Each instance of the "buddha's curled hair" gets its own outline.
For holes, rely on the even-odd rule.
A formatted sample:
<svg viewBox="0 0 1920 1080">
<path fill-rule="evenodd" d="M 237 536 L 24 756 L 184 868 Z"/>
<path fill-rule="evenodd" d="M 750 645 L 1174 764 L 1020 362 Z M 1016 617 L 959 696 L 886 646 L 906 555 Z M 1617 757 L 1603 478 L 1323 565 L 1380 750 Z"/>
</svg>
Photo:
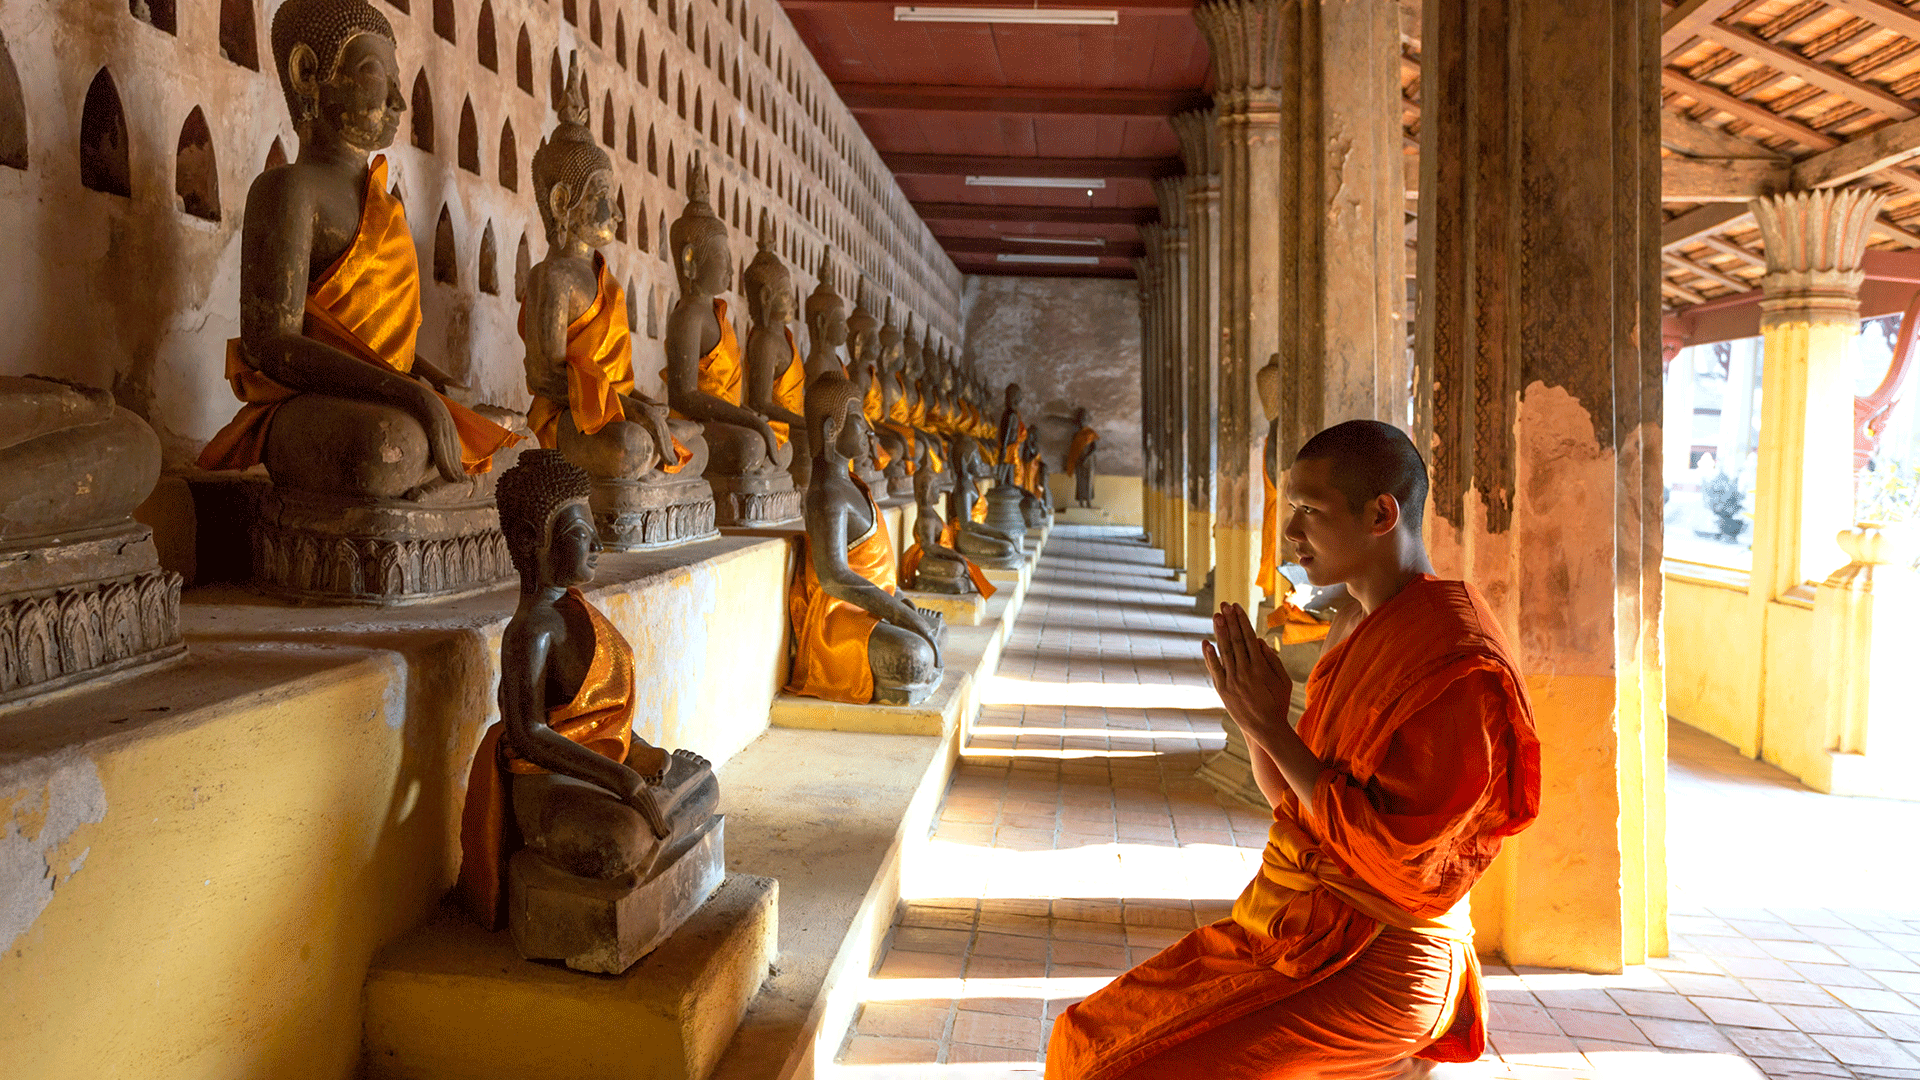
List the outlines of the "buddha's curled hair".
<svg viewBox="0 0 1920 1080">
<path fill-rule="evenodd" d="M 814 377 L 805 388 L 805 417 L 808 431 L 816 440 L 817 452 L 823 452 L 827 444 L 823 437 L 825 420 L 830 417 L 844 423 L 850 408 L 858 405 L 862 398 L 861 392 L 844 375 L 834 371 L 826 371 Z"/>
<path fill-rule="evenodd" d="M 537 448 L 520 452 L 516 465 L 499 476 L 495 492 L 501 526 L 513 563 L 524 584 L 531 582 L 537 574 L 539 551 L 550 540 L 552 523 L 559 512 L 569 504 L 588 500 L 592 487 L 591 477 L 556 449 Z"/>
<path fill-rule="evenodd" d="M 314 102 L 302 97 L 293 87 L 289 67 L 293 48 L 300 43 L 312 49 L 319 63 L 318 80 L 323 83 L 335 78 L 345 46 L 355 37 L 364 33 L 375 34 L 395 43 L 396 39 L 389 20 L 365 0 L 288 0 L 275 13 L 270 28 L 270 42 L 281 84 L 297 132 L 303 134 L 314 117 Z"/>
</svg>

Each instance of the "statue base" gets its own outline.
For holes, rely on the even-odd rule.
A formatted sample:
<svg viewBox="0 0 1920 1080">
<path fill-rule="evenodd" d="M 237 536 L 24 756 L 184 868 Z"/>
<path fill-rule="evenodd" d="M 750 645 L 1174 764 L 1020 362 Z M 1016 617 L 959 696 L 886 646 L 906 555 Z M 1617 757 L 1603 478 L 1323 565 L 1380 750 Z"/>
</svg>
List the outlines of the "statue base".
<svg viewBox="0 0 1920 1080">
<path fill-rule="evenodd" d="M 794 521 L 800 517 L 803 493 L 794 488 L 790 475 L 785 470 L 764 476 L 708 476 L 715 508 L 715 523 L 722 527 L 758 527 Z"/>
<path fill-rule="evenodd" d="M 887 494 L 896 497 L 912 497 L 914 493 L 914 478 L 903 469 L 897 467 L 897 463 L 888 467 L 885 474 Z"/>
<path fill-rule="evenodd" d="M 1075 506 L 1058 511 L 1056 518 L 1059 524 L 1078 525 L 1091 525 L 1102 526 L 1112 524 L 1112 516 L 1109 510 L 1098 507 L 1083 507 Z"/>
<path fill-rule="evenodd" d="M 262 494 L 251 526 L 253 585 L 266 593 L 302 602 L 400 605 L 439 600 L 492 588 L 513 579 L 515 575 L 492 498 L 434 505 L 389 500 L 359 501 L 336 496 L 271 488 Z"/>
<path fill-rule="evenodd" d="M 984 524 L 1016 538 L 1022 537 L 1029 526 L 1023 510 L 1023 501 L 1030 497 L 1021 489 L 1010 484 L 998 483 L 986 495 L 988 507 Z"/>
<path fill-rule="evenodd" d="M 987 552 L 983 546 L 984 538 L 969 531 L 968 525 L 978 526 L 968 521 L 962 528 L 954 546 L 978 565 L 987 569 L 1017 569 L 1025 565 L 1025 556 L 1021 539 L 1014 540 L 1014 550 L 1008 555 L 997 555 Z M 1014 534 L 1016 538 L 1024 535 L 1024 528 Z M 993 537 L 996 542 L 1005 542 L 1005 538 Z"/>
<path fill-rule="evenodd" d="M 518 851 L 509 862 L 508 924 L 517 950 L 529 960 L 559 960 L 572 970 L 620 975 L 667 939 L 700 908 L 725 877 L 724 816 L 717 815 L 706 822 L 692 843 L 645 881 L 633 887 L 567 874 L 530 849 Z"/>
<path fill-rule="evenodd" d="M 955 595 L 971 594 L 977 591 L 964 565 L 944 558 L 923 557 L 917 568 L 914 581 L 907 586 L 914 591 Z"/>
<path fill-rule="evenodd" d="M 160 567 L 149 527 L 130 522 L 66 537 L 45 538 L 45 542 L 0 546 L 0 705 L 150 666 L 184 655 L 179 615 L 182 578 Z"/>
<path fill-rule="evenodd" d="M 1029 493 L 1023 493 L 1021 508 L 1026 527 L 1030 529 L 1044 529 L 1051 521 L 1051 510 L 1046 504 Z"/>
<path fill-rule="evenodd" d="M 682 478 L 668 474 L 668 479 L 655 481 L 594 478 L 590 503 L 603 545 L 609 550 L 628 551 L 662 548 L 717 537 L 715 501 L 708 481 L 698 476 Z"/>
</svg>

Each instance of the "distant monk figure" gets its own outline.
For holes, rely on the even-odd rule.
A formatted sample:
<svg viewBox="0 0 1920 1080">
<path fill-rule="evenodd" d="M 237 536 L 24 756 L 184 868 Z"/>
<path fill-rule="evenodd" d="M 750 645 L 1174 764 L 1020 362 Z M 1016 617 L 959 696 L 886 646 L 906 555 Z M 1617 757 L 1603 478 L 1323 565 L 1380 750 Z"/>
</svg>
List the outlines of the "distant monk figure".
<svg viewBox="0 0 1920 1080">
<path fill-rule="evenodd" d="M 1212 681 L 1248 742 L 1256 779 L 1275 811 L 1262 866 L 1227 918 L 1195 931 L 1059 1016 L 1052 1033 L 1045 1074 L 1056 1080 L 1383 1078 L 1426 1076 L 1435 1062 L 1472 1062 L 1485 1048 L 1485 1003 L 1466 896 L 1508 838 L 1532 823 L 1540 803 L 1539 747 L 1522 678 L 1493 613 L 1475 587 L 1434 577 L 1424 549 L 1420 516 L 1427 489 L 1425 463 L 1404 433 L 1378 421 L 1351 421 L 1321 432 L 1300 449 L 1289 478 L 1286 536 L 1315 586 L 1343 583 L 1359 602 L 1342 612 L 1308 684 L 1306 709 L 1296 732 L 1287 722 L 1291 682 L 1277 654 L 1257 637 L 1243 608 L 1223 604 L 1203 653 Z"/>
<path fill-rule="evenodd" d="M 1076 412 L 1075 422 L 1078 429 L 1073 437 L 1066 460 L 1066 469 L 1075 476 L 1075 500 L 1081 508 L 1091 507 L 1094 497 L 1094 466 L 1097 450 L 1098 433 L 1089 426 L 1089 411 L 1083 407 Z"/>
</svg>

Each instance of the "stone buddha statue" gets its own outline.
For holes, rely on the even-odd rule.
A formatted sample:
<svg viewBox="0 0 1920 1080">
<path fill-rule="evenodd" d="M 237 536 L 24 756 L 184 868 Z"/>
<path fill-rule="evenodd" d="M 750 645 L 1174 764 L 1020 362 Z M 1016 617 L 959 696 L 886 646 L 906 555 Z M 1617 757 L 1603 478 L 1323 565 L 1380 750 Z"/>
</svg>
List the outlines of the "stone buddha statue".
<svg viewBox="0 0 1920 1080">
<path fill-rule="evenodd" d="M 849 341 L 848 318 L 844 302 L 833 288 L 830 249 L 823 253 L 816 287 L 806 304 L 810 343 L 807 371 L 809 386 L 820 374 L 831 373 L 856 382 L 848 365 L 841 357 L 838 350 Z M 872 431 L 863 424 L 860 451 L 851 460 L 850 471 L 871 487 L 884 488 L 886 481 L 878 462 L 884 452 L 875 444 Z"/>
<path fill-rule="evenodd" d="M 989 599 L 996 590 L 978 566 L 953 546 L 960 531 L 959 521 L 949 524 L 943 520 L 939 508 L 940 494 L 954 488 L 952 468 L 936 469 L 924 461 L 914 477 L 917 514 L 914 525 L 914 542 L 901 557 L 901 579 L 906 588 L 923 592 L 962 595 L 976 593 Z"/>
<path fill-rule="evenodd" d="M 1066 469 L 1075 476 L 1075 501 L 1082 508 L 1090 508 L 1094 498 L 1095 461 L 1097 450 L 1098 433 L 1090 426 L 1090 414 L 1088 408 L 1082 407 L 1076 411 L 1074 419 L 1076 432 L 1072 439 L 1066 460 Z"/>
<path fill-rule="evenodd" d="M 796 487 L 804 490 L 810 476 L 812 454 L 805 440 L 804 401 L 807 367 L 800 354 L 790 323 L 798 316 L 793 277 L 775 251 L 776 240 L 770 210 L 763 208 L 759 224 L 758 252 L 744 272 L 744 285 L 751 321 L 746 350 L 747 378 L 747 407 L 766 417 L 777 437 L 791 444 L 790 474 Z"/>
<path fill-rule="evenodd" d="M 263 462 L 273 486 L 252 528 L 256 582 L 271 590 L 317 599 L 401 602 L 488 585 L 509 572 L 489 498 L 493 455 L 520 438 L 499 422 L 512 414 L 483 415 L 458 400 L 466 391 L 415 351 L 421 318 L 418 261 L 403 206 L 387 189 L 387 161 L 368 155 L 391 144 L 405 105 L 392 27 L 366 0 L 288 0 L 274 15 L 270 41 L 301 146 L 296 161 L 263 172 L 250 187 L 241 235 L 240 337 L 228 343 L 225 375 L 243 404 L 237 416 L 207 444 L 197 463 L 210 470 L 244 469 Z"/>
<path fill-rule="evenodd" d="M 876 490 L 890 497 L 893 477 L 907 475 L 909 452 L 903 438 L 888 425 L 888 377 L 880 362 L 879 336 L 880 322 L 870 307 L 870 285 L 863 278 L 856 289 L 856 303 L 847 318 L 848 336 L 847 344 L 848 376 L 860 393 L 862 414 L 869 439 L 874 443 L 871 462 L 884 474 L 885 482 Z"/>
<path fill-rule="evenodd" d="M 707 537 L 714 533 L 714 501 L 703 475 L 708 449 L 698 423 L 669 417 L 668 407 L 636 390 L 625 292 L 596 249 L 612 242 L 621 218 L 612 198 L 612 161 L 593 141 L 588 91 L 574 55 L 571 61 L 557 128 L 533 155 L 530 173 L 548 244 L 547 256 L 529 270 L 520 316 L 528 388 L 535 398 L 527 420 L 542 447 L 558 449 L 594 479 L 592 510 L 604 544 L 619 550 L 662 546 Z"/>
<path fill-rule="evenodd" d="M 904 335 L 894 320 L 894 303 L 889 299 L 876 337 L 874 370 L 879 392 L 879 420 L 869 417 L 877 436 L 885 440 L 892 458 L 886 469 L 889 494 L 895 496 L 911 495 L 913 491 L 913 474 L 923 453 L 923 445 L 911 423 L 911 408 L 902 364 Z"/>
<path fill-rule="evenodd" d="M 1030 428 L 1023 444 L 1023 456 L 1026 466 L 1022 512 L 1028 529 L 1045 527 L 1051 517 L 1050 496 L 1048 492 L 1049 468 L 1040 448 L 1037 430 Z"/>
<path fill-rule="evenodd" d="M 772 429 L 770 418 L 745 405 L 745 362 L 721 296 L 732 284 L 732 263 L 725 224 L 709 206 L 706 169 L 696 164 L 688 169 L 688 206 L 670 228 L 669 243 L 681 293 L 666 326 L 664 378 L 673 412 L 703 424 L 710 453 L 705 475 L 713 490 L 719 524 L 748 526 L 781 523 L 799 516 L 800 495 L 787 469 L 794 450 Z"/>
<path fill-rule="evenodd" d="M 1023 535 L 1027 526 L 1022 504 L 1027 494 L 1029 463 L 1025 448 L 1031 430 L 1020 414 L 1021 388 L 1017 383 L 1009 383 L 1004 390 L 1004 403 L 995 438 L 997 461 L 994 477 L 996 483 L 987 496 L 986 523 L 1010 535 Z"/>
<path fill-rule="evenodd" d="M 980 492 L 980 484 L 991 476 L 991 469 L 981 451 L 979 441 L 969 438 L 956 445 L 952 458 L 954 475 L 948 498 L 947 526 L 955 530 L 950 545 L 979 565 L 1001 569 L 1015 569 L 1024 564 L 1024 520 L 1019 533 L 1009 533 L 985 522 L 987 504 Z"/>
<path fill-rule="evenodd" d="M 497 484 L 501 521 L 521 583 L 520 599 L 501 638 L 500 721 L 484 736 L 471 771 L 462 827 L 461 901 L 477 919 L 494 930 L 507 924 L 523 957 L 561 960 L 574 969 L 617 974 L 645 955 L 694 912 L 725 874 L 717 780 L 708 762 L 693 752 L 655 748 L 633 732 L 636 702 L 632 647 L 578 588 L 591 580 L 601 543 L 589 504 L 593 479 L 556 449 L 527 450 Z"/>
<path fill-rule="evenodd" d="M 864 440 L 860 395 L 846 378 L 830 372 L 817 376 L 808 387 L 806 409 L 810 442 L 816 456 L 805 504 L 806 528 L 789 604 L 794 650 L 787 692 L 849 703 L 911 704 L 929 697 L 941 680 L 945 622 L 935 613 L 921 610 L 896 595 L 898 566 L 886 523 L 868 485 L 848 472 L 848 464 Z"/>
</svg>

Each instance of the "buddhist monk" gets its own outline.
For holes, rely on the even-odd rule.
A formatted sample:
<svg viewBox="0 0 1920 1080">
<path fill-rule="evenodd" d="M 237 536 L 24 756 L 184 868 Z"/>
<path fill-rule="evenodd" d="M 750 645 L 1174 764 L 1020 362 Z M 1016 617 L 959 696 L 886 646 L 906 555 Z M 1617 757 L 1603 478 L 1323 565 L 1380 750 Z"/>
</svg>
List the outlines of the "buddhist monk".
<svg viewBox="0 0 1920 1080">
<path fill-rule="evenodd" d="M 1056 1079 L 1352 1080 L 1426 1076 L 1436 1062 L 1473 1061 L 1485 1047 L 1485 1008 L 1467 903 L 1468 892 L 1509 837 L 1533 821 L 1539 806 L 1539 749 L 1521 676 L 1491 609 L 1472 585 L 1435 577 L 1424 549 L 1420 521 L 1427 488 L 1425 464 L 1407 436 L 1388 424 L 1353 420 L 1315 435 L 1298 453 L 1288 478 L 1285 536 L 1314 585 L 1344 584 L 1352 597 L 1310 677 L 1298 731 L 1286 723 L 1292 684 L 1278 656 L 1257 637 L 1242 607 L 1223 604 L 1202 655 L 1228 713 L 1245 733 L 1256 779 L 1275 811 L 1262 866 L 1227 918 L 1195 931 L 1062 1014 L 1052 1033 L 1045 1073 Z"/>
</svg>

